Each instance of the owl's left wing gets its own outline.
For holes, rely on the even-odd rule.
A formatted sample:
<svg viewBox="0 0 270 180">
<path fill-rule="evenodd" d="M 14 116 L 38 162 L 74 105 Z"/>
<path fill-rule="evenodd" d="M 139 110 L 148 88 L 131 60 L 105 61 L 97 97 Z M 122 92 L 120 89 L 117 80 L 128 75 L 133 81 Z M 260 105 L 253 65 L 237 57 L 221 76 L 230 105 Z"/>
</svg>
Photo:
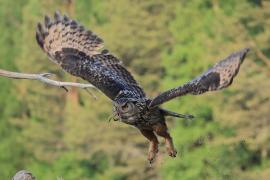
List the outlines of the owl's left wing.
<svg viewBox="0 0 270 180">
<path fill-rule="evenodd" d="M 80 24 L 66 16 L 62 16 L 59 12 L 55 12 L 55 16 L 53 21 L 47 16 L 45 16 L 44 25 L 38 23 L 36 34 L 36 39 L 39 45 L 50 58 L 54 62 L 62 67 L 66 71 L 75 76 L 83 78 L 95 86 L 111 99 L 114 100 L 118 98 L 134 98 L 138 99 L 146 97 L 143 90 L 137 83 L 131 74 L 125 68 L 118 59 L 107 50 L 103 49 L 103 40 L 92 32 L 86 29 Z"/>
<path fill-rule="evenodd" d="M 162 93 L 153 99 L 149 105 L 150 108 L 157 106 L 172 99 L 176 97 L 181 96 L 188 94 L 198 95 L 204 93 L 208 91 L 213 91 L 222 89 L 227 87 L 231 85 L 233 81 L 233 79 L 237 74 L 242 63 L 245 57 L 249 50 L 248 47 L 237 52 L 231 54 L 231 55 L 217 63 L 214 66 L 204 73 L 191 81 L 183 85 L 169 90 Z"/>
</svg>

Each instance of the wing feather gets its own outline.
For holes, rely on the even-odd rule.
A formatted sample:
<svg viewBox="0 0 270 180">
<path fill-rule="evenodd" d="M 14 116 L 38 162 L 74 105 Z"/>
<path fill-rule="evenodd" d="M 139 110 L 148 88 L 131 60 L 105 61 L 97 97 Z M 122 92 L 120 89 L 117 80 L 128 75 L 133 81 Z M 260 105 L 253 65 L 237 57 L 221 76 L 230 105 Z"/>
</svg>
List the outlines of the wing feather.
<svg viewBox="0 0 270 180">
<path fill-rule="evenodd" d="M 236 76 L 245 57 L 249 50 L 248 47 L 237 52 L 231 54 L 231 55 L 217 63 L 211 68 L 201 75 L 197 77 L 191 81 L 183 85 L 169 90 L 162 93 L 153 99 L 149 105 L 149 107 L 155 107 L 176 97 L 181 96 L 188 94 L 198 95 L 204 93 L 208 91 L 213 91 L 222 89 L 227 87 L 231 85 L 235 76 Z"/>
<path fill-rule="evenodd" d="M 58 64 L 65 70 L 75 76 L 81 77 L 94 85 L 102 91 L 106 95 L 113 100 L 116 98 L 144 98 L 145 94 L 141 87 L 137 83 L 130 73 L 123 67 L 120 61 L 107 50 L 103 48 L 103 40 L 96 35 L 91 31 L 87 30 L 77 22 L 69 18 L 65 15 L 63 16 L 57 11 L 54 16 L 54 20 L 47 16 L 44 19 L 44 25 L 38 22 L 36 34 L 36 39 L 40 47 L 45 51 L 52 61 Z"/>
</svg>

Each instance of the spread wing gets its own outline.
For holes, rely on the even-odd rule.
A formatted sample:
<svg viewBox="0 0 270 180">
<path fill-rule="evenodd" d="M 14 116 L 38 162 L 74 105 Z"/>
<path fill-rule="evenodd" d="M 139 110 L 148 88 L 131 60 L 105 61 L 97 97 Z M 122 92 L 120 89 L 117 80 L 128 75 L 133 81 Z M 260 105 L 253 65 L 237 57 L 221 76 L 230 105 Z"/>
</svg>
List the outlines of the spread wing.
<svg viewBox="0 0 270 180">
<path fill-rule="evenodd" d="M 231 85 L 233 81 L 233 79 L 237 74 L 246 54 L 247 54 L 250 49 L 246 48 L 232 54 L 219 62 L 202 74 L 191 81 L 183 85 L 169 90 L 162 93 L 153 99 L 149 105 L 149 107 L 153 107 L 159 105 L 176 97 L 181 96 L 188 94 L 198 95 L 208 91 L 213 91 L 222 89 L 227 87 Z"/>
<path fill-rule="evenodd" d="M 58 64 L 65 70 L 75 76 L 80 77 L 88 81 L 99 89 L 112 100 L 119 98 L 144 98 L 145 94 L 129 72 L 122 66 L 120 61 L 107 50 L 103 49 L 103 40 L 93 33 L 77 23 L 76 21 L 70 19 L 66 16 L 61 16 L 59 12 L 56 12 L 53 21 L 47 16 L 45 16 L 44 25 L 38 23 L 36 34 L 36 39 L 40 47 L 45 51 L 52 61 Z"/>
</svg>

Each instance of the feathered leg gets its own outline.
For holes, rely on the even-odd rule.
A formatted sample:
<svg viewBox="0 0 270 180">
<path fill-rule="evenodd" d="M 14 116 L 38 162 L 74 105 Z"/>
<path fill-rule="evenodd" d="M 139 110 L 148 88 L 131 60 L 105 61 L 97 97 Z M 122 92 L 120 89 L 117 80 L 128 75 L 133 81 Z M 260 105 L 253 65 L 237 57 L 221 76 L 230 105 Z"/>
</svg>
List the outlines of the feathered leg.
<svg viewBox="0 0 270 180">
<path fill-rule="evenodd" d="M 165 138 L 165 142 L 168 154 L 172 157 L 176 157 L 177 151 L 175 150 L 172 138 L 169 133 L 168 130 L 166 123 L 165 122 L 163 123 L 158 123 L 153 126 L 153 128 L 157 135 L 158 135 Z"/>
<path fill-rule="evenodd" d="M 153 131 L 149 130 L 141 130 L 140 128 L 140 131 L 150 142 L 148 155 L 148 159 L 150 163 L 151 164 L 155 158 L 155 157 L 158 152 L 158 145 L 159 143 L 157 138 Z"/>
</svg>

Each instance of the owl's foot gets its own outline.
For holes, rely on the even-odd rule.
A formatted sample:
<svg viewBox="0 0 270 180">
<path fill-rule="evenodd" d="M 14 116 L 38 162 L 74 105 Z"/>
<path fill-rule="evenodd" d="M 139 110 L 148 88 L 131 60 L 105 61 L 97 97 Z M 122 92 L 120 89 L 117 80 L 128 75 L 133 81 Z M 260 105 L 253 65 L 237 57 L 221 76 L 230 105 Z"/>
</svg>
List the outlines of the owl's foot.
<svg viewBox="0 0 270 180">
<path fill-rule="evenodd" d="M 172 157 L 176 157 L 177 153 L 177 151 L 175 150 L 172 138 L 170 136 L 166 136 L 168 137 L 165 137 L 165 142 L 168 155 Z"/>
<path fill-rule="evenodd" d="M 167 148 L 168 155 L 172 157 L 176 157 L 177 153 L 177 151 L 175 149 Z"/>
<path fill-rule="evenodd" d="M 140 131 L 149 141 L 150 142 L 149 147 L 148 156 L 148 160 L 151 166 L 151 162 L 152 164 L 155 158 L 157 153 L 158 153 L 158 144 L 159 144 L 158 140 L 156 136 L 152 130 L 148 130 L 140 129 Z"/>
<path fill-rule="evenodd" d="M 169 133 L 167 127 L 165 123 L 163 123 L 165 124 L 159 123 L 153 126 L 154 131 L 158 134 L 156 135 L 158 135 L 162 137 L 164 137 L 167 150 L 169 156 L 174 157 L 176 157 L 177 151 L 175 150 L 172 138 Z"/>
<path fill-rule="evenodd" d="M 150 143 L 148 155 L 148 160 L 150 164 L 152 164 L 158 152 L 158 142 L 153 141 L 151 142 Z"/>
</svg>

